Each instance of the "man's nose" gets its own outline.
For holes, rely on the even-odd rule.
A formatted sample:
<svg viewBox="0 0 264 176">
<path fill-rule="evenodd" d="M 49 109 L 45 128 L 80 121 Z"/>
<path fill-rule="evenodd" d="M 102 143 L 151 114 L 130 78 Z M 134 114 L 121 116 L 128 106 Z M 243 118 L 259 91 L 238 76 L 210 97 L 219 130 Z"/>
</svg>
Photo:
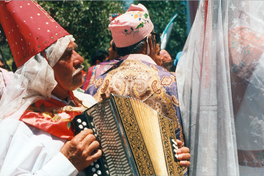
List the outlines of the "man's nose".
<svg viewBox="0 0 264 176">
<path fill-rule="evenodd" d="M 74 60 L 73 63 L 74 61 L 74 66 L 81 65 L 84 61 L 84 59 L 75 51 L 73 51 L 74 53 L 73 52 L 74 56 Z"/>
</svg>

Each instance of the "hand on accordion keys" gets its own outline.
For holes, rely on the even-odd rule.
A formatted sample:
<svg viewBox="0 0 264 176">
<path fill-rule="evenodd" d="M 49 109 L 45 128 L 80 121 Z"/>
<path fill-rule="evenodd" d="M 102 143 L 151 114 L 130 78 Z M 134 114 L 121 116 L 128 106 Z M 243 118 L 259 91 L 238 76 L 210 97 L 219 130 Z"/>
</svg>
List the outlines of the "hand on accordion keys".
<svg viewBox="0 0 264 176">
<path fill-rule="evenodd" d="M 101 157 L 102 153 L 102 152 L 99 148 L 98 150 L 99 144 L 99 142 L 95 140 L 97 138 L 93 135 L 93 131 L 90 129 L 86 129 L 81 132 L 75 136 L 72 140 L 66 142 L 63 147 L 62 147 L 60 152 L 75 166 L 78 171 L 80 171 L 87 167 L 93 162 Z"/>
<path fill-rule="evenodd" d="M 190 153 L 189 152 L 189 148 L 187 147 L 182 147 L 183 143 L 182 141 L 178 140 L 176 141 L 178 145 L 180 148 L 176 151 L 177 155 L 177 159 L 180 160 L 180 165 L 183 167 L 189 167 L 190 165 L 190 161 L 189 161 L 191 157 Z"/>
</svg>

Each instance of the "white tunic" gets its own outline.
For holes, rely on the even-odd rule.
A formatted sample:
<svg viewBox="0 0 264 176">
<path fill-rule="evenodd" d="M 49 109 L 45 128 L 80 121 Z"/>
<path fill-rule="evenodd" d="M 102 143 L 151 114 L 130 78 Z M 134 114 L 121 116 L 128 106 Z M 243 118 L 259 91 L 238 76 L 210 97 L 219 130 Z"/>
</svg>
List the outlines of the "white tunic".
<svg viewBox="0 0 264 176">
<path fill-rule="evenodd" d="M 60 139 L 44 131 L 28 125 L 18 120 L 14 119 L 4 119 L 0 124 L 0 175 L 3 176 L 28 175 L 53 176 L 68 175 L 70 176 L 77 175 L 78 171 L 76 169 L 71 163 L 60 151 L 61 148 L 64 144 L 65 140 Z"/>
<path fill-rule="evenodd" d="M 21 175 L 26 176 L 30 175 L 47 176 L 68 176 L 83 175 L 84 173 L 77 170 L 72 164 L 60 151 L 66 140 L 56 137 L 42 130 L 32 126 L 26 124 L 16 119 L 6 118 L 0 122 L 0 176 L 10 176 Z M 75 90 L 75 96 L 82 95 L 77 98 L 82 97 L 86 104 L 90 106 L 96 103 L 92 96 L 87 94 L 77 93 L 77 95 Z M 65 103 L 65 101 L 61 101 Z"/>
</svg>

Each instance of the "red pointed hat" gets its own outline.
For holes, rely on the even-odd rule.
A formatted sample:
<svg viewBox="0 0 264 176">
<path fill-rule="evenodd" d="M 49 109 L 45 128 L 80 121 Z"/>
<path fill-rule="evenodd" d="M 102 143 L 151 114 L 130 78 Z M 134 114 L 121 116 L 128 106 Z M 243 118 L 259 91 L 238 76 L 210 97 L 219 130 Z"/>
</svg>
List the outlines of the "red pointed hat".
<svg viewBox="0 0 264 176">
<path fill-rule="evenodd" d="M 70 34 L 62 28 L 36 1 L 9 1 L 11 2 L 0 1 L 0 21 L 5 33 L 15 61 L 18 68 L 22 65 L 32 57 L 42 51 L 62 37 Z"/>
</svg>

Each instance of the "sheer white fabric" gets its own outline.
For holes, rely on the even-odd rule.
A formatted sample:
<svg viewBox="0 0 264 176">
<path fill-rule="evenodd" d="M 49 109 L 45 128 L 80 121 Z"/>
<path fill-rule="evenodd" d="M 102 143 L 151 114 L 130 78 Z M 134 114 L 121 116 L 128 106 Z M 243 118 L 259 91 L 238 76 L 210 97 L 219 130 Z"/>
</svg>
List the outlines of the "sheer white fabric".
<svg viewBox="0 0 264 176">
<path fill-rule="evenodd" d="M 191 157 L 190 175 L 264 175 L 264 93 L 264 60 L 263 56 L 264 48 L 264 2 L 260 1 L 218 0 L 201 0 L 199 6 L 195 20 L 187 40 L 177 67 L 176 72 L 178 91 L 184 131 L 187 146 L 190 147 Z"/>
<path fill-rule="evenodd" d="M 45 50 L 48 61 L 39 53 L 31 58 L 22 66 L 17 69 L 12 78 L 12 80 L 7 86 L 0 102 L 0 121 L 6 117 L 19 119 L 20 117 L 28 107 L 32 103 L 41 99 L 49 99 L 52 91 L 55 87 L 57 83 L 54 77 L 54 73 L 52 68 L 63 54 L 68 45 L 71 40 L 74 41 L 74 39 L 70 34 L 60 39 L 55 43 Z"/>
</svg>

